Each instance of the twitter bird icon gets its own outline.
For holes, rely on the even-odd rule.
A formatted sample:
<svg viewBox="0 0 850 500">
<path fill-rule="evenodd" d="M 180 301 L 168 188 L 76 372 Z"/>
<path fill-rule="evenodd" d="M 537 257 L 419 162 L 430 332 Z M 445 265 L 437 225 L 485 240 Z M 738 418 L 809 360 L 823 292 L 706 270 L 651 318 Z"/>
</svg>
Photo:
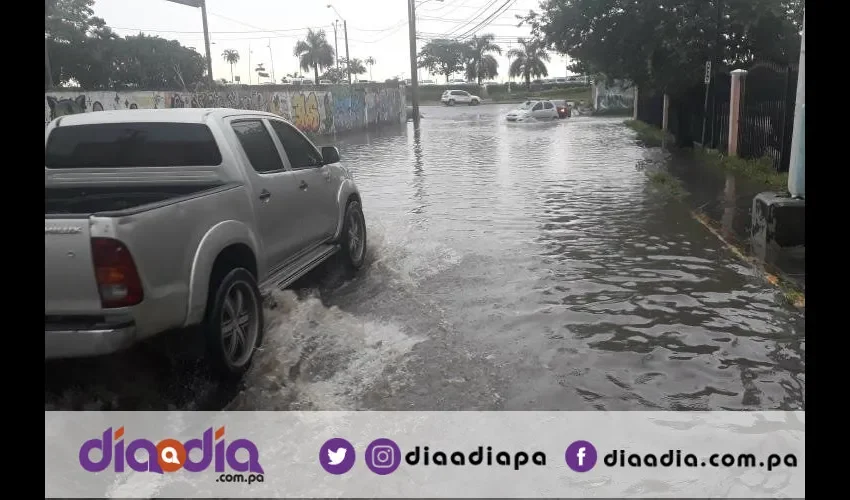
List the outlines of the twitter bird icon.
<svg viewBox="0 0 850 500">
<path fill-rule="evenodd" d="M 332 438 L 324 443 L 321 448 L 319 454 L 319 464 L 330 474 L 338 475 L 346 473 L 353 467 L 355 460 L 355 451 L 353 445 L 348 441 L 342 438 Z"/>
<path fill-rule="evenodd" d="M 329 461 L 329 465 L 338 465 L 342 463 L 346 457 L 347 449 L 342 447 L 334 451 L 330 449 L 327 452 L 328 459 Z"/>
</svg>

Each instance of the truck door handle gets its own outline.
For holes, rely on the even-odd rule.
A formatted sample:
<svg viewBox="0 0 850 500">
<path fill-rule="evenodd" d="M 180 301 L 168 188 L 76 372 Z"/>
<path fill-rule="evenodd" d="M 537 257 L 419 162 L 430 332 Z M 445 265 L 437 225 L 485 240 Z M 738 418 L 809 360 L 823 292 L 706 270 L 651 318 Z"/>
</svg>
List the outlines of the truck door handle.
<svg viewBox="0 0 850 500">
<path fill-rule="evenodd" d="M 271 193 L 268 191 L 264 189 L 265 190 L 262 190 L 259 196 L 259 199 L 263 201 L 266 201 L 271 197 Z"/>
<path fill-rule="evenodd" d="M 304 190 L 306 190 L 308 186 L 307 182 L 303 180 L 302 179 L 299 185 L 299 189 Z"/>
</svg>

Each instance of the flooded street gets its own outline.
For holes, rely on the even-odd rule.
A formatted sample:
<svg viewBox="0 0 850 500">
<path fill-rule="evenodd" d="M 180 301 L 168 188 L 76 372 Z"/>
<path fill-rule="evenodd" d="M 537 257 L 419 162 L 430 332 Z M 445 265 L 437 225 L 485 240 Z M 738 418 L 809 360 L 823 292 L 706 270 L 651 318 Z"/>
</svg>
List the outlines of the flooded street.
<svg viewBox="0 0 850 500">
<path fill-rule="evenodd" d="M 107 359 L 46 364 L 45 409 L 150 409 L 222 407 L 244 410 L 329 409 L 420 410 L 730 410 L 805 409 L 805 331 L 803 315 L 775 301 L 776 290 L 761 280 L 690 215 L 686 207 L 654 190 L 638 165 L 645 153 L 619 118 L 577 117 L 552 123 L 507 124 L 502 118 L 511 105 L 472 107 L 424 107 L 420 133 L 408 128 L 345 137 L 337 144 L 362 193 L 368 228 L 369 263 L 355 280 L 328 287 L 312 284 L 304 293 L 281 292 L 269 317 L 265 345 L 243 386 L 230 393 L 193 375 L 192 369 L 172 365 L 137 350 Z"/>
</svg>

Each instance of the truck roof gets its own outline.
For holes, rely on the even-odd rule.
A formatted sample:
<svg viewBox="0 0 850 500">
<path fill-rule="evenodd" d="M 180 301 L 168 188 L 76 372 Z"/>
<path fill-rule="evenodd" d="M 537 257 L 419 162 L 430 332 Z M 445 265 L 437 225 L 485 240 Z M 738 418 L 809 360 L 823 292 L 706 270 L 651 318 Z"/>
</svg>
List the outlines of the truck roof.
<svg viewBox="0 0 850 500">
<path fill-rule="evenodd" d="M 61 116 L 57 120 L 56 126 L 64 126 L 85 125 L 107 123 L 146 122 L 204 123 L 210 117 L 221 118 L 237 114 L 264 115 L 281 119 L 280 116 L 265 112 L 224 108 L 174 108 L 172 109 L 141 109 L 92 112 Z"/>
</svg>

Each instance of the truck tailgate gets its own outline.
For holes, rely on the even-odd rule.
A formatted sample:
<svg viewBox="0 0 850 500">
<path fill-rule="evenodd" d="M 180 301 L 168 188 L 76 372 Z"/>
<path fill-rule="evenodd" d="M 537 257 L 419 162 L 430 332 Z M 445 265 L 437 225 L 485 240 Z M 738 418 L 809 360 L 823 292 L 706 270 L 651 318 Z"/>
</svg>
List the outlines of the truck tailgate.
<svg viewBox="0 0 850 500">
<path fill-rule="evenodd" d="M 58 219 L 47 218 L 45 222 L 45 315 L 80 314 L 93 314 L 101 311 L 101 303 L 93 267 L 89 222 L 87 218 Z"/>
</svg>

